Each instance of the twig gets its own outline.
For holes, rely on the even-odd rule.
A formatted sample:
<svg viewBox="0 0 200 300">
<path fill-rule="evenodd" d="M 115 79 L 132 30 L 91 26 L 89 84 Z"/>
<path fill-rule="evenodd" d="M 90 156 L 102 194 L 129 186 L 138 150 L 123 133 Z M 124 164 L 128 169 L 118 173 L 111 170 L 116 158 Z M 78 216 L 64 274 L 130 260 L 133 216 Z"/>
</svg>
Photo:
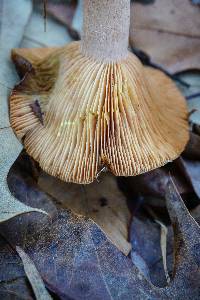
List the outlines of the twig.
<svg viewBox="0 0 200 300">
<path fill-rule="evenodd" d="M 46 23 L 47 19 L 47 0 L 43 0 L 43 10 L 44 24 L 44 32 L 46 32 L 46 25 L 47 21 Z"/>
<path fill-rule="evenodd" d="M 200 92 L 196 93 L 195 93 L 185 97 L 187 98 L 185 99 L 189 100 L 195 98 L 200 97 Z"/>
<path fill-rule="evenodd" d="M 191 109 L 193 110 L 189 111 L 188 116 L 189 117 L 194 113 L 199 110 L 195 109 Z"/>
<path fill-rule="evenodd" d="M 73 40 L 78 41 L 81 39 L 79 32 L 77 30 L 70 26 L 67 26 L 67 29 L 68 33 Z"/>
<path fill-rule="evenodd" d="M 96 179 L 99 184 L 100 180 L 99 182 L 99 177 L 103 171 L 105 174 L 108 170 L 107 166 L 105 166 L 103 167 L 102 168 L 98 173 L 97 172 Z"/>
</svg>

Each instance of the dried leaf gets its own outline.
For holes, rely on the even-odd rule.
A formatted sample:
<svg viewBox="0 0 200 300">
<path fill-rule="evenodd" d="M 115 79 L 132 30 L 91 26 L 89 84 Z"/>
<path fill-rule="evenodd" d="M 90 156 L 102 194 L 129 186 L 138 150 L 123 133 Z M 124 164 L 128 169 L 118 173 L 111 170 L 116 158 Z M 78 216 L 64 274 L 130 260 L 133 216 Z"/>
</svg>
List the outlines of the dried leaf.
<svg viewBox="0 0 200 300">
<path fill-rule="evenodd" d="M 24 273 L 22 264 L 17 254 L 16 253 L 6 241 L 0 236 L 0 282 L 4 282 L 13 280 L 13 279 L 21 276 L 22 278 L 24 275 Z M 5 271 L 6 269 L 6 273 Z"/>
<path fill-rule="evenodd" d="M 200 273 L 199 269 L 200 261 L 199 259 L 200 255 L 200 227 L 188 211 L 183 201 L 178 193 L 176 188 L 172 180 L 168 183 L 168 189 L 166 195 L 167 205 L 170 217 L 176 234 L 175 237 L 175 263 L 174 270 L 175 272 L 174 279 L 176 283 L 176 288 L 181 288 L 184 290 L 179 294 L 186 295 L 188 299 L 199 299 L 199 287 Z M 183 299 L 186 296 L 182 296 Z"/>
<path fill-rule="evenodd" d="M 23 251 L 23 249 L 18 246 L 16 246 L 16 250 L 20 257 L 23 263 L 26 274 L 33 289 L 35 296 L 37 300 L 51 300 L 52 298 L 49 293 L 48 293 L 40 276 L 34 264 L 27 254 Z"/>
<path fill-rule="evenodd" d="M 175 249 L 175 255 L 173 277 L 169 285 L 161 290 L 174 299 L 198 299 L 199 295 L 199 281 L 200 277 L 199 264 L 199 253 L 200 231 L 200 227 L 190 214 L 184 204 L 172 180 L 168 183 L 166 196 L 168 210 L 174 229 L 175 241 L 174 245 Z M 159 248 L 159 229 L 155 230 L 155 224 L 147 220 L 143 220 L 143 225 L 141 220 L 134 218 L 133 220 L 131 233 L 132 235 L 133 250 L 137 251 L 142 257 L 149 267 L 153 262 L 154 266 L 149 269 L 150 276 L 154 281 L 154 275 L 155 271 L 157 274 L 155 283 L 162 287 L 163 285 L 162 281 L 158 282 L 165 272 L 159 270 L 158 265 L 159 267 L 162 255 L 157 252 Z M 169 236 L 168 234 L 167 253 L 167 265 L 169 268 L 169 261 L 172 262 L 172 252 L 173 246 L 171 225 L 168 228 Z M 170 272 L 171 273 L 172 268 L 170 263 Z M 155 258 L 152 261 L 152 254 Z"/>
<path fill-rule="evenodd" d="M 75 0 L 73 1 L 68 2 L 64 4 L 61 4 L 63 3 L 57 4 L 49 3 L 47 6 L 47 10 L 48 14 L 55 18 L 58 21 L 65 25 L 68 31 L 69 36 L 74 40 L 78 41 L 79 39 L 80 41 L 80 36 L 78 32 L 72 27 L 72 22 L 76 9 L 77 5 L 77 1 Z"/>
<path fill-rule="evenodd" d="M 122 181 L 122 185 L 124 185 L 126 190 L 126 194 L 130 197 L 134 195 L 137 196 L 139 195 L 160 198 L 164 198 L 165 194 L 166 186 L 168 182 L 169 178 L 169 171 L 173 169 L 173 176 L 176 182 L 178 189 L 181 194 L 186 194 L 192 191 L 192 190 L 186 179 L 184 178 L 182 170 L 177 166 L 176 161 L 168 164 L 164 167 L 162 167 L 135 177 L 121 178 L 119 179 Z"/>
<path fill-rule="evenodd" d="M 130 40 L 132 45 L 143 50 L 149 54 L 152 60 L 162 65 L 170 71 L 173 72 L 181 71 L 187 69 L 195 69 L 200 68 L 200 38 L 199 31 L 200 21 L 198 9 L 187 0 L 171 0 L 167 1 L 163 0 L 159 0 L 151 5 L 141 5 L 138 3 L 133 3 L 131 10 Z"/>
<path fill-rule="evenodd" d="M 28 291 L 26 285 L 27 285 L 26 278 L 22 277 L 20 279 L 20 277 L 16 279 L 12 279 L 14 280 L 10 282 L 4 282 L 0 283 L 0 295 L 1 299 L 6 300 L 35 300 L 34 295 L 31 294 L 31 291 Z"/>
<path fill-rule="evenodd" d="M 12 196 L 7 185 L 7 175 L 11 166 L 14 162 L 21 149 L 21 146 L 19 146 L 19 143 L 14 135 L 14 134 L 10 128 L 5 128 L 7 129 L 0 130 L 0 139 L 2 143 L 0 165 L 1 163 L 0 174 L 0 200 L 1 198 L 0 205 L 0 222 L 2 222 L 19 215 L 29 212 L 34 212 L 46 213 L 42 210 L 25 205 Z"/>
<path fill-rule="evenodd" d="M 147 267 L 146 266 L 147 273 L 150 279 L 154 285 L 161 287 L 167 286 L 167 282 L 164 268 L 161 248 L 160 241 L 161 236 L 160 225 L 154 221 L 150 220 L 146 216 L 143 218 L 133 217 L 130 232 L 130 237 L 132 245 L 132 249 L 131 256 L 134 263 L 134 253 L 136 252 L 142 259 L 145 263 Z M 167 249 L 167 267 L 170 272 L 173 267 L 173 262 L 171 259 L 171 255 L 173 246 L 172 232 L 170 228 L 167 238 L 168 238 Z M 144 272 L 140 265 L 137 265 L 143 273 Z M 143 274 L 146 275 L 146 273 Z"/>
<path fill-rule="evenodd" d="M 200 136 L 194 133 L 190 132 L 190 139 L 182 155 L 188 159 L 195 160 L 200 160 Z"/>
<path fill-rule="evenodd" d="M 25 75 L 29 72 L 31 72 L 31 71 L 33 67 L 31 63 L 26 59 L 22 56 L 18 55 L 14 53 L 10 54 L 12 55 L 12 60 L 15 61 L 15 66 L 18 74 L 21 80 L 22 79 L 23 79 Z"/>
<path fill-rule="evenodd" d="M 63 208 L 70 209 L 76 214 L 89 217 L 102 229 L 110 240 L 126 255 L 128 255 L 131 249 L 131 245 L 128 241 L 128 227 L 130 220 L 130 213 L 124 195 L 119 190 L 114 176 L 110 175 L 105 175 L 100 177 L 98 183 L 97 181 L 89 185 L 81 186 L 76 184 L 63 182 L 44 173 L 39 177 L 39 186 L 60 203 Z"/>
<path fill-rule="evenodd" d="M 134 264 L 141 272 L 145 277 L 147 279 L 150 281 L 151 281 L 150 272 L 149 268 L 146 263 L 144 259 L 135 251 L 133 250 L 131 253 L 131 257 L 132 261 Z"/>
<path fill-rule="evenodd" d="M 38 228 L 38 218 L 31 220 L 25 216 L 20 220 L 14 219 L 0 226 L 0 230 L 13 246 L 20 245 L 24 251 L 28 254 L 38 270 L 47 287 L 62 299 L 116 299 L 143 299 L 144 297 L 156 299 L 167 299 L 173 297 L 177 299 L 196 299 L 198 294 L 199 280 L 199 269 L 195 269 L 196 263 L 194 259 L 197 252 L 194 248 L 192 253 L 185 255 L 185 244 L 192 243 L 190 239 L 195 238 L 195 243 L 199 244 L 199 236 L 193 236 L 191 232 L 187 235 L 188 226 L 184 227 L 184 219 L 188 221 L 188 212 L 185 207 L 185 215 L 181 219 L 181 226 L 179 226 L 179 218 L 175 221 L 183 232 L 182 236 L 187 236 L 188 240 L 183 242 L 176 252 L 175 269 L 175 276 L 170 283 L 170 285 L 161 289 L 154 286 L 145 277 L 139 269 L 113 245 L 109 241 L 105 235 L 93 221 L 73 214 L 65 209 L 58 209 L 58 214 L 54 216 L 52 223 L 41 220 Z M 36 194 L 31 192 L 32 187 L 36 188 L 36 183 L 27 187 L 29 202 L 34 201 L 38 198 Z M 19 192 L 21 201 L 27 201 L 27 196 L 21 188 Z M 146 248 L 146 257 L 153 253 L 156 247 L 153 243 L 154 248 Z M 154 237 L 153 232 L 151 238 L 146 238 L 141 246 L 145 251 L 145 243 L 151 241 Z M 177 211 L 177 206 L 173 207 L 173 201 L 170 210 L 170 214 L 176 215 Z M 158 232 L 157 236 L 160 255 L 160 230 L 158 226 Z M 134 235 L 138 234 L 140 238 L 146 237 L 143 234 L 134 229 Z M 19 168 L 18 173 L 18 181 L 15 190 L 19 185 L 21 172 Z M 171 189 L 170 197 L 176 198 L 177 194 Z M 148 229 L 152 231 L 152 227 L 148 225 Z M 145 229 L 139 225 L 138 229 Z M 38 189 L 40 195 L 43 192 Z M 14 232 L 11 228 L 15 228 Z"/>
<path fill-rule="evenodd" d="M 8 175 L 8 182 L 9 188 L 14 196 L 22 202 L 27 205 L 36 207 L 40 209 L 43 208 L 47 213 L 48 211 L 48 216 L 46 215 L 33 214 L 26 216 L 25 214 L 17 219 L 20 223 L 22 219 L 22 222 L 29 224 L 30 231 L 32 225 L 38 231 L 44 224 L 48 224 L 52 221 L 50 220 L 55 217 L 57 213 L 57 210 L 55 206 L 52 202 L 52 198 L 50 197 L 41 190 L 38 189 L 37 180 L 38 177 L 37 170 L 35 170 L 35 166 L 29 156 L 24 152 L 23 152 L 11 168 Z M 7 224 L 12 227 L 11 223 L 17 220 L 9 220 Z M 22 236 L 25 232 L 24 238 L 26 238 L 26 231 L 22 232 Z M 20 235 L 20 231 L 18 234 Z M 17 238 L 16 241 L 17 244 Z"/>
<path fill-rule="evenodd" d="M 155 298 L 159 296 L 152 285 L 146 282 L 136 268 L 131 263 L 130 259 L 127 258 L 120 252 L 107 240 L 105 236 L 93 222 L 84 220 L 84 218 L 76 217 L 65 211 L 61 211 L 58 218 L 50 227 L 43 228 L 39 235 L 36 233 L 34 237 L 28 239 L 25 249 L 32 259 L 45 282 L 48 288 L 58 295 L 62 299 L 110 299 L 118 297 L 120 299 L 124 298 L 132 299 L 134 294 L 135 299 L 140 299 L 145 295 Z"/>
<path fill-rule="evenodd" d="M 137 269 L 132 264 L 129 258 L 125 256 L 112 245 L 97 225 L 93 221 L 72 214 L 66 210 L 58 210 L 58 215 L 54 213 L 52 223 L 44 218 L 39 220 L 36 216 L 28 219 L 25 215 L 19 219 L 10 220 L 0 226 L 0 231 L 4 236 L 13 246 L 20 245 L 24 250 L 28 254 L 35 264 L 47 287 L 57 294 L 62 299 L 70 298 L 79 299 L 109 299 L 120 294 L 127 298 L 132 298 L 132 289 L 138 285 L 140 288 L 134 294 L 138 298 L 145 294 L 154 295 L 158 294 L 156 293 L 153 286 L 144 280 L 144 287 L 141 281 L 141 276 Z M 15 163 L 10 173 L 9 178 L 10 184 L 20 200 L 30 204 L 35 203 L 36 206 L 41 205 L 47 210 L 46 204 L 51 203 L 51 199 L 40 190 L 36 190 L 36 186 L 35 182 L 31 183 L 31 179 L 28 175 L 29 165 L 23 167 L 22 161 Z M 41 197 L 43 194 L 43 202 Z"/>
<path fill-rule="evenodd" d="M 10 47 L 16 47 L 19 43 L 23 33 L 24 28 L 27 22 L 32 9 L 31 2 L 23 0 L 20 5 L 14 11 L 13 8 L 15 5 L 15 0 L 8 1 L 3 1 L 0 7 L 0 11 L 1 15 L 0 24 L 1 29 L 0 34 L 0 38 L 4 43 L 4 47 L 1 52 L 0 62 L 1 67 L 0 78 L 1 87 L 0 92 L 1 103 L 0 108 L 0 141 L 1 147 L 0 151 L 1 155 L 0 162 L 0 200 L 0 223 L 18 215 L 33 211 L 36 211 L 41 213 L 45 213 L 44 211 L 29 207 L 18 201 L 11 195 L 7 185 L 7 175 L 11 166 L 22 150 L 22 146 L 15 136 L 10 126 L 9 122 L 7 98 L 9 91 L 4 85 L 12 85 L 16 80 L 15 74 L 14 74 L 9 62 L 10 51 Z M 13 25 L 17 29 L 13 32 Z"/>
<path fill-rule="evenodd" d="M 193 259 L 195 264 L 200 265 L 200 228 L 198 224 L 190 214 L 187 209 L 177 190 L 175 185 L 172 179 L 168 184 L 168 189 L 166 194 L 167 206 L 170 217 L 173 225 L 177 227 L 179 238 L 183 239 L 183 241 L 187 249 L 189 255 L 191 255 Z M 198 276 L 200 276 L 199 268 L 197 271 Z"/>
<path fill-rule="evenodd" d="M 64 3 L 66 4 L 59 3 L 61 4 L 48 3 L 47 8 L 47 13 L 54 17 L 58 20 L 64 24 L 68 25 L 66 26 L 71 26 L 71 25 L 76 8 L 77 4 L 77 1 L 75 0 L 72 1 Z"/>
<path fill-rule="evenodd" d="M 189 227 L 179 226 L 181 221 L 184 226 L 184 216 L 188 223 L 188 212 L 185 208 L 185 214 L 180 221 L 176 216 L 173 220 L 176 229 L 180 228 L 177 235 L 175 230 L 175 240 L 178 237 L 179 247 L 176 246 L 175 274 L 169 286 L 161 289 L 151 284 L 152 272 L 160 275 L 156 268 L 162 267 L 162 275 L 165 281 L 159 286 L 164 286 L 166 282 L 162 262 L 162 254 L 160 250 L 160 228 L 153 222 L 148 222 L 148 235 L 142 234 L 139 228 L 131 233 L 144 241 L 139 245 L 146 250 L 147 259 L 152 252 L 159 250 L 159 257 L 154 256 L 155 260 L 155 265 L 149 268 L 147 263 L 139 250 L 136 254 L 132 252 L 133 263 L 113 246 L 109 241 L 107 237 L 94 222 L 85 218 L 75 215 L 66 209 L 58 210 L 52 202 L 53 199 L 38 188 L 36 181 L 30 177 L 30 164 L 26 165 L 23 160 L 18 166 L 14 165 L 9 176 L 10 189 L 23 203 L 36 206 L 49 212 L 53 218 L 52 223 L 45 215 L 33 214 L 29 217 L 25 215 L 0 225 L 0 230 L 13 246 L 20 245 L 29 256 L 37 268 L 46 286 L 52 290 L 61 299 L 159 299 L 198 299 L 198 288 L 200 279 L 198 265 L 199 249 L 198 251 L 199 235 L 185 234 Z M 66 199 L 71 204 L 75 198 L 73 193 L 71 197 L 63 195 L 69 191 L 61 188 L 61 201 L 54 200 L 57 206 L 68 207 L 63 203 Z M 104 197 L 99 199 L 100 211 L 104 212 L 110 202 Z M 163 195 L 166 184 L 164 171 L 164 182 L 160 187 L 157 181 L 155 192 Z M 78 197 L 85 204 L 88 197 L 87 189 L 83 190 Z M 169 267 L 169 257 L 172 261 L 172 254 L 167 248 L 167 266 L 170 274 L 172 268 Z M 156 238 L 156 245 L 152 242 L 152 247 L 148 248 L 145 243 L 154 238 L 154 231 Z M 176 206 L 171 205 L 171 214 L 177 215 L 179 213 Z M 26 46 L 32 37 L 29 30 L 29 34 L 23 41 Z M 196 241 L 195 248 L 191 252 L 187 245 Z M 171 194 L 181 202 L 180 198 L 176 191 L 172 189 Z M 7 289 L 16 291 L 14 285 L 7 285 Z M 37 45 L 43 40 L 39 38 L 36 42 L 32 40 L 32 44 Z M 118 217 L 125 223 L 122 215 L 117 211 Z M 170 226 L 168 238 L 172 236 L 172 230 Z M 122 236 L 127 238 L 127 232 L 123 230 Z M 172 238 L 167 246 L 173 247 Z M 36 17 L 32 25 L 32 29 L 36 23 Z M 104 193 L 104 185 L 99 192 Z M 58 184 L 54 182 L 51 190 Z M 5 287 L 2 298 L 6 296 Z M 113 185 L 111 191 L 118 188 Z M 21 287 L 17 285 L 17 293 Z M 156 230 L 152 230 L 152 223 Z M 106 188 L 107 193 L 110 188 Z"/>
<path fill-rule="evenodd" d="M 199 225 L 200 223 L 200 205 L 197 206 L 190 212 L 193 217 L 197 222 Z"/>
<path fill-rule="evenodd" d="M 19 257 L 16 253 L 4 239 L 0 236 L 0 299 L 13 299 L 20 300 L 24 299 L 28 300 L 32 300 L 34 299 L 31 288 L 28 282 L 25 274 L 23 269 L 23 265 Z"/>
<path fill-rule="evenodd" d="M 186 175 L 190 182 L 197 196 L 200 198 L 200 161 L 194 160 L 182 159 L 180 162 L 182 165 L 185 171 Z"/>
<path fill-rule="evenodd" d="M 35 73 L 35 71 L 34 67 L 36 63 L 46 55 L 49 55 L 58 48 L 54 47 L 49 47 L 47 48 L 36 48 L 38 49 L 32 48 L 33 49 L 26 48 L 22 48 L 12 49 L 11 56 L 16 68 L 18 74 L 20 77 L 20 73 L 23 77 L 27 72 L 27 69 L 25 68 L 22 69 L 21 67 L 21 63 L 22 61 L 22 65 L 24 60 L 28 62 L 27 63 L 28 65 L 32 65 L 33 70 L 31 71 Z"/>
<path fill-rule="evenodd" d="M 0 78 L 0 83 L 6 86 L 11 87 L 16 81 L 16 75 L 13 71 L 11 64 L 9 63 L 10 51 L 13 48 L 19 46 L 21 40 L 24 32 L 24 29 L 27 23 L 31 13 L 32 9 L 32 5 L 31 1 L 22 0 L 20 5 L 16 6 L 16 2 L 13 0 L 8 1 L 2 0 L 0 8 L 0 32 L 1 48 L 0 63 L 1 67 Z M 0 103 L 5 105 L 4 108 L 4 113 L 8 111 L 4 100 Z M 2 114 L 1 122 L 3 121 L 5 124 L 5 118 Z M 1 86 L 1 94 L 3 89 L 3 86 Z M 9 125 L 9 121 L 8 123 L 3 125 Z M 7 120 L 8 122 L 8 118 L 6 115 Z M 2 109 L 2 104 L 0 108 Z M 12 8 L 15 7 L 15 9 Z"/>
</svg>

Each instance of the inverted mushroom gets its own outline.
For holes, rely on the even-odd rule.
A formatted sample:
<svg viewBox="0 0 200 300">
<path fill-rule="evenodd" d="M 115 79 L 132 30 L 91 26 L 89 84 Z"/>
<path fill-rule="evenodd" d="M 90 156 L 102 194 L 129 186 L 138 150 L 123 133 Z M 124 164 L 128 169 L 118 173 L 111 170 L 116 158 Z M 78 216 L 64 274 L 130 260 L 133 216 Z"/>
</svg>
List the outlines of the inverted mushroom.
<svg viewBox="0 0 200 300">
<path fill-rule="evenodd" d="M 89 183 L 95 179 L 99 171 L 105 166 L 113 173 L 118 176 L 133 176 L 157 168 L 178 157 L 184 149 L 189 137 L 188 131 L 187 110 L 185 100 L 172 81 L 160 71 L 144 67 L 140 62 L 137 57 L 128 51 L 130 0 L 109 1 L 105 0 L 84 0 L 84 19 L 82 40 L 57 49 L 35 49 L 21 51 L 23 57 L 28 58 L 32 64 L 32 68 L 14 89 L 10 98 L 10 116 L 11 124 L 18 137 L 22 139 L 27 152 L 38 162 L 43 170 L 50 174 L 68 182 Z M 41 108 L 42 120 L 32 107 L 35 103 Z M 14 60 L 19 56 L 20 51 L 13 51 Z"/>
</svg>

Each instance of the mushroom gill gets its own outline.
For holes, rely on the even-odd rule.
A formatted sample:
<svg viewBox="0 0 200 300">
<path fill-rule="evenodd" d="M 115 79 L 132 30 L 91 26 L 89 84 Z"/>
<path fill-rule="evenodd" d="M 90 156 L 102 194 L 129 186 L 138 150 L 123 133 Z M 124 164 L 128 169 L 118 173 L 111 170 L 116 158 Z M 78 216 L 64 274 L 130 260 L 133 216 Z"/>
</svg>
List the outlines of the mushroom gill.
<svg viewBox="0 0 200 300">
<path fill-rule="evenodd" d="M 96 178 L 99 171 L 105 166 L 114 174 L 118 176 L 134 176 L 161 166 L 178 157 L 184 149 L 188 139 L 187 107 L 184 98 L 170 79 L 160 71 L 144 67 L 135 55 L 129 52 L 123 54 L 124 48 L 119 54 L 119 58 L 112 56 L 108 50 L 100 49 L 101 54 L 99 60 L 94 51 L 94 44 L 91 48 L 85 41 L 95 39 L 89 34 L 84 38 L 84 42 L 75 42 L 61 48 L 47 49 L 21 49 L 13 51 L 14 62 L 21 55 L 24 59 L 28 59 L 32 65 L 32 69 L 26 74 L 24 78 L 14 89 L 10 97 L 10 118 L 12 127 L 19 138 L 23 138 L 23 142 L 27 151 L 39 164 L 46 172 L 67 182 L 73 182 L 86 184 L 91 182 Z M 39 107 L 43 122 L 39 117 L 33 106 L 36 102 Z M 86 0 L 86 4 L 93 6 L 96 1 Z M 89 47 L 88 51 L 82 49 L 85 43 Z M 101 6 L 108 2 L 103 0 Z M 98 49 L 103 45 L 99 42 Z M 119 4 L 122 5 L 122 1 L 118 0 Z"/>
</svg>

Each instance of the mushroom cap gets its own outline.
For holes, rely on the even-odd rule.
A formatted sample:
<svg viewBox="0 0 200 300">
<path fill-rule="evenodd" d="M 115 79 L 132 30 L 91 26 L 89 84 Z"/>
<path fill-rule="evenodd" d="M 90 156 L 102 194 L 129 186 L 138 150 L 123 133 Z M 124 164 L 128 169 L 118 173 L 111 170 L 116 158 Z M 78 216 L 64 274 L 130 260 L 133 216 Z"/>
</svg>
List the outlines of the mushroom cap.
<svg viewBox="0 0 200 300">
<path fill-rule="evenodd" d="M 46 172 L 67 182 L 73 182 L 86 184 L 91 182 L 96 178 L 99 171 L 105 166 L 114 174 L 118 176 L 134 176 L 161 166 L 178 157 L 184 149 L 189 138 L 186 101 L 172 81 L 160 71 L 143 66 L 135 55 L 130 52 L 126 59 L 116 62 L 105 63 L 83 55 L 80 50 L 80 42 L 75 42 L 64 47 L 55 49 L 19 49 L 12 52 L 15 63 L 20 56 L 32 62 L 32 70 L 27 73 L 24 78 L 14 89 L 10 97 L 10 118 L 12 127 L 19 138 L 23 139 L 24 145 L 29 155 L 33 157 Z M 40 104 L 39 109 L 34 109 L 34 103 Z"/>
</svg>

